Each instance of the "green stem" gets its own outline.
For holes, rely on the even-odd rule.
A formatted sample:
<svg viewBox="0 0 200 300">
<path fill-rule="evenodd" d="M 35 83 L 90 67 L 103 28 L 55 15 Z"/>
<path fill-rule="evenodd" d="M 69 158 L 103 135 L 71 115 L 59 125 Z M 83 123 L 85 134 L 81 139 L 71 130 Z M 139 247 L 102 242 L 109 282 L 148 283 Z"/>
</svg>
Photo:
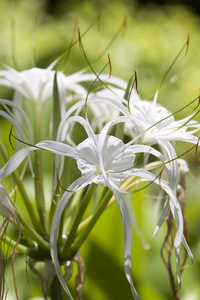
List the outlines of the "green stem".
<svg viewBox="0 0 200 300">
<path fill-rule="evenodd" d="M 64 246 L 61 256 L 64 257 L 68 257 L 69 254 L 71 250 L 70 249 L 73 242 L 76 236 L 76 232 L 84 214 L 87 207 L 91 198 L 93 195 L 97 187 L 97 185 L 93 183 L 89 186 L 89 187 L 83 199 L 79 209 L 76 216 L 73 224 L 69 234 L 67 238 L 67 240 Z"/>
<path fill-rule="evenodd" d="M 60 101 L 58 86 L 57 79 L 57 73 L 56 71 L 54 77 L 53 96 L 53 128 L 52 139 L 55 140 L 56 140 L 57 132 L 59 124 L 61 120 Z M 58 201 L 60 200 L 59 185 L 58 185 L 55 192 L 56 193 L 55 195 L 53 191 L 52 198 L 52 200 L 50 210 L 49 221 L 51 225 L 53 218 Z M 53 186 L 54 184 L 54 175 L 56 170 L 55 169 L 55 158 L 54 156 L 53 167 Z"/>
<path fill-rule="evenodd" d="M 15 171 L 13 174 L 14 179 L 16 184 L 17 184 L 18 188 L 28 212 L 32 223 L 35 229 L 39 232 L 43 232 L 42 226 L 41 225 L 36 214 L 31 202 L 30 202 L 29 198 L 20 178 L 18 171 Z"/>
<path fill-rule="evenodd" d="M 63 299 L 62 292 L 62 288 L 60 283 L 57 277 L 58 276 L 55 276 L 52 283 L 51 288 L 50 296 L 52 300 L 61 300 Z"/>
<path fill-rule="evenodd" d="M 35 186 L 35 194 L 36 204 L 38 211 L 41 223 L 43 230 L 43 232 L 47 233 L 48 232 L 47 228 L 49 227 L 48 224 L 45 206 L 44 190 L 43 186 L 42 165 L 41 167 L 42 161 L 42 153 L 39 151 L 35 151 L 35 160 L 34 164 L 35 178 L 35 182 L 34 180 Z M 42 126 L 41 122 L 42 118 L 42 106 L 34 102 L 33 101 L 33 106 L 34 130 L 34 135 L 35 141 L 33 142 L 37 143 L 41 141 L 41 134 Z"/>
<path fill-rule="evenodd" d="M 68 259 L 72 259 L 88 236 L 94 226 L 102 213 L 105 209 L 109 201 L 112 196 L 112 192 L 109 190 L 108 190 L 99 204 L 94 214 L 91 218 L 89 222 L 82 232 L 80 234 L 72 245 L 70 251 L 71 249 Z"/>
<path fill-rule="evenodd" d="M 12 240 L 7 236 L 3 236 L 3 238 L 2 238 L 4 243 L 8 245 L 8 246 L 13 248 L 14 249 L 16 245 L 16 241 Z M 17 249 L 18 252 L 23 255 L 27 255 L 29 250 L 30 249 L 25 246 L 20 244 L 18 244 Z"/>
<path fill-rule="evenodd" d="M 43 239 L 41 235 L 36 232 L 29 224 L 25 222 L 19 214 L 18 213 L 18 217 L 19 219 L 21 224 L 22 224 L 26 231 L 27 236 L 32 239 L 38 244 L 40 248 L 46 251 L 47 249 L 47 252 L 50 248 L 50 246 L 48 242 Z"/>
<path fill-rule="evenodd" d="M 49 248 L 47 249 L 43 249 L 32 247 L 27 247 L 19 243 L 18 242 L 17 249 L 17 253 L 30 257 L 36 260 L 41 260 L 50 259 L 50 252 Z M 16 241 L 13 240 L 7 236 L 3 236 L 2 239 L 4 243 L 8 245 L 8 247 L 12 247 L 14 249 L 16 246 Z"/>
<path fill-rule="evenodd" d="M 42 232 L 43 231 L 36 214 L 31 202 L 24 187 L 23 183 L 21 179 L 17 170 L 15 170 L 12 175 L 20 193 L 22 197 L 23 201 L 25 205 L 31 221 L 34 227 L 38 232 Z M 8 153 L 2 143 L 0 143 L 0 147 L 1 153 L 4 158 L 5 161 L 8 161 L 9 159 Z"/>
<path fill-rule="evenodd" d="M 65 208 L 60 219 L 59 231 L 58 236 L 58 244 L 61 245 L 63 237 L 62 236 L 64 227 L 65 232 L 70 232 L 71 225 L 75 216 L 77 212 L 81 202 L 82 202 L 82 195 L 84 191 L 84 189 L 78 191 L 73 195 L 73 199 L 69 206 L 65 207 Z"/>
</svg>

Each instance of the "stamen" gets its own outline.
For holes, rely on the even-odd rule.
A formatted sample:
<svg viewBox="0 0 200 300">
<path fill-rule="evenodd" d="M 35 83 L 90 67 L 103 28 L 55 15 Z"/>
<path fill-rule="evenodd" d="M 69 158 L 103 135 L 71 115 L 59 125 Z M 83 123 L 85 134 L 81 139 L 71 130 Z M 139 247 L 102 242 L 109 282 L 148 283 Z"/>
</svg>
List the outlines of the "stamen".
<svg viewBox="0 0 200 300">
<path fill-rule="evenodd" d="M 56 175 L 57 181 L 57 187 L 59 194 L 60 192 L 59 186 L 60 187 L 66 192 L 68 192 L 73 193 L 77 191 L 75 190 L 70 190 L 63 187 L 60 182 L 58 174 L 58 170 L 57 172 L 57 177 Z"/>
<path fill-rule="evenodd" d="M 58 194 L 61 194 L 60 190 L 60 186 L 62 189 L 62 187 L 59 180 L 58 170 L 56 168 L 57 177 L 56 175 L 57 183 L 57 188 Z"/>
<path fill-rule="evenodd" d="M 78 27 L 78 34 L 79 46 L 81 53 L 82 51 L 82 44 L 81 40 L 80 27 Z"/>
<path fill-rule="evenodd" d="M 170 65 L 163 77 L 158 88 L 158 92 L 160 90 L 168 74 L 176 62 L 183 51 L 186 46 L 186 48 L 185 57 L 188 51 L 189 45 L 189 34 L 186 42 L 181 49 L 175 58 Z"/>
<path fill-rule="evenodd" d="M 161 191 L 163 190 L 161 186 L 161 177 L 163 172 L 165 168 L 165 165 L 164 165 L 161 170 L 159 174 L 159 187 Z"/>
<path fill-rule="evenodd" d="M 193 111 L 197 109 L 195 108 L 198 108 L 200 104 L 200 95 L 198 99 L 198 104 L 197 105 L 193 110 Z"/>
<path fill-rule="evenodd" d="M 196 152 L 195 150 L 197 160 L 200 161 L 200 159 L 198 155 L 198 151 L 197 153 L 198 149 L 198 146 L 200 145 L 198 145 L 200 140 L 200 136 L 199 136 L 196 146 Z"/>
<path fill-rule="evenodd" d="M 139 96 L 138 86 L 138 83 L 137 74 L 136 70 L 134 70 L 135 76 L 135 88 Z"/>
<path fill-rule="evenodd" d="M 190 38 L 188 33 L 188 36 L 186 44 L 186 49 L 185 56 L 186 56 L 189 48 L 189 44 Z"/>
<path fill-rule="evenodd" d="M 131 77 L 129 81 L 125 92 L 124 99 L 126 99 L 128 102 L 128 109 L 130 114 L 132 114 L 130 107 L 130 102 L 131 94 L 133 90 L 134 85 L 135 83 L 135 88 L 137 93 L 139 94 L 138 89 L 138 83 L 137 74 L 136 70 L 134 70 L 134 74 Z"/>
<path fill-rule="evenodd" d="M 9 135 L 9 142 L 13 150 L 15 151 L 15 149 L 13 145 L 11 140 L 11 136 L 13 136 L 12 131 L 14 126 L 12 124 L 11 129 Z"/>
<path fill-rule="evenodd" d="M 65 51 L 50 65 L 52 68 L 56 69 L 58 65 L 67 54 L 68 57 L 69 53 L 68 55 L 69 52 L 75 44 L 79 42 L 79 38 L 77 39 L 73 42 L 71 42 L 69 47 L 67 47 Z M 100 17 L 96 18 L 95 18 L 86 30 L 82 33 L 82 37 L 86 35 L 89 30 L 95 25 L 99 18 Z M 76 18 L 77 22 L 78 24 L 78 18 Z"/>
<path fill-rule="evenodd" d="M 124 21 L 122 27 L 123 25 L 122 32 L 122 36 L 124 36 L 127 28 L 127 18 L 125 14 L 124 16 Z"/>
<path fill-rule="evenodd" d="M 108 54 L 108 58 L 110 70 L 109 73 L 109 78 L 111 78 L 112 67 L 111 63 L 110 54 Z"/>
<path fill-rule="evenodd" d="M 97 18 L 97 30 L 100 31 L 101 30 L 100 26 L 101 16 L 101 11 L 100 11 Z"/>
<path fill-rule="evenodd" d="M 12 132 L 12 127 L 9 135 L 9 140 L 12 147 L 11 139 L 10 138 L 11 136 L 18 141 L 24 144 L 25 145 L 32 147 L 33 147 L 40 150 L 44 150 L 44 149 L 39 147 L 35 145 L 33 145 L 22 140 L 16 137 Z M 15 150 L 13 147 L 12 148 Z"/>
</svg>

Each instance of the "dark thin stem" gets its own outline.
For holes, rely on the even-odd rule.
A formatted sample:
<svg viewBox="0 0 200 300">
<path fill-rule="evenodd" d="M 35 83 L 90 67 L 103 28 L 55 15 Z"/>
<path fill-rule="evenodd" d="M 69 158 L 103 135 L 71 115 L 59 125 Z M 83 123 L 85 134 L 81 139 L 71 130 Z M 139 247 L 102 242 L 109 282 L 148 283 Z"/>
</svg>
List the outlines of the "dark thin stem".
<svg viewBox="0 0 200 300">
<path fill-rule="evenodd" d="M 172 291 L 172 299 L 176 300 L 180 300 L 177 282 L 176 281 L 173 272 L 172 268 L 171 257 L 174 248 L 173 241 L 174 243 L 173 232 L 173 220 L 171 212 L 170 212 L 167 217 L 166 221 L 167 225 L 167 231 L 163 244 L 161 248 L 161 256 L 164 263 L 168 272 L 170 283 Z M 165 257 L 166 254 L 166 259 Z"/>
</svg>

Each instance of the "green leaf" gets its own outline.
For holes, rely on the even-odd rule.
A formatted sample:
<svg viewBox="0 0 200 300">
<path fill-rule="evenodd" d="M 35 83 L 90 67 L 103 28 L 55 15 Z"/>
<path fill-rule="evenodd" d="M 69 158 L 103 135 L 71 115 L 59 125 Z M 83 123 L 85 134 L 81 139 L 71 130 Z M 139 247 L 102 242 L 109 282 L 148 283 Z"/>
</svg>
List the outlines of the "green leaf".
<svg viewBox="0 0 200 300">
<path fill-rule="evenodd" d="M 54 78 L 53 95 L 53 140 L 56 140 L 57 130 L 61 119 L 60 104 L 59 92 L 58 88 L 57 77 L 57 72 L 56 70 Z"/>
</svg>

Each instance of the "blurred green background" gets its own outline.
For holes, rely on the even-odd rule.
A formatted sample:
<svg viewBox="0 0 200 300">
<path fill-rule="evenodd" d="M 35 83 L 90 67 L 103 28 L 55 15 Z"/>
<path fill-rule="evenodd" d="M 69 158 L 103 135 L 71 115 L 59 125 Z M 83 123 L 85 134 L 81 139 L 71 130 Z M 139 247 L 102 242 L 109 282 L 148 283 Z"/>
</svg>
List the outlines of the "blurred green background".
<svg viewBox="0 0 200 300">
<path fill-rule="evenodd" d="M 112 74 L 128 80 L 135 69 L 138 75 L 138 89 L 142 99 L 152 99 L 158 86 L 170 65 L 186 41 L 189 33 L 190 39 L 189 50 L 187 56 L 183 53 L 176 62 L 167 77 L 159 94 L 158 101 L 172 111 L 176 111 L 199 95 L 200 83 L 200 25 L 199 8 L 189 4 L 198 4 L 198 1 L 188 1 L 188 5 L 180 1 L 176 2 L 163 1 L 159 4 L 155 2 L 130 0 L 118 1 L 110 0 L 91 1 L 77 0 L 66 1 L 18 0 L 0 0 L 0 62 L 21 70 L 35 66 L 40 67 L 46 67 L 64 51 L 77 36 L 77 25 L 82 33 L 86 30 L 101 11 L 100 22 L 92 27 L 82 39 L 84 47 L 90 62 L 95 61 L 112 40 L 110 47 L 94 66 L 95 70 L 99 73 L 107 62 L 107 53 L 109 53 L 112 61 Z M 87 267 L 87 275 L 84 288 L 84 300 L 127 300 L 132 299 L 129 285 L 126 280 L 123 268 L 123 236 L 121 220 L 117 205 L 113 205 L 100 219 L 81 251 Z M 153 240 L 152 236 L 156 222 L 154 217 L 155 201 L 152 197 L 151 190 L 145 190 L 134 197 L 133 201 L 139 224 L 144 235 L 151 247 L 148 251 L 144 250 L 138 238 L 134 232 L 133 245 L 133 262 L 132 273 L 135 284 L 142 299 L 147 300 L 166 300 L 170 299 L 171 294 L 168 276 L 160 256 L 160 248 L 164 238 L 166 227 L 164 226 Z M 187 197 L 186 210 L 189 226 L 189 244 L 194 255 L 194 262 L 192 266 L 188 259 L 188 266 L 182 275 L 182 283 L 181 300 L 200 300 L 200 203 L 199 199 L 200 187 L 199 164 L 193 151 L 183 157 L 189 162 L 190 172 L 187 176 Z M 43 299 L 37 285 L 37 277 L 26 270 L 26 257 L 15 261 L 16 278 L 19 290 L 20 300 L 31 299 Z M 67 76 L 88 66 L 77 44 L 71 50 L 68 60 L 65 66 L 65 72 Z M 11 269 L 8 269 L 9 300 L 14 299 Z M 186 110 L 182 111 L 178 117 L 184 117 L 193 112 L 194 105 Z M 0 87 L 0 97 L 11 97 L 11 92 Z M 127 27 L 122 30 L 120 34 L 116 35 L 123 23 L 126 15 Z M 178 148 L 178 153 L 184 152 L 189 148 L 188 144 Z M 70 281 L 70 291 L 74 292 L 74 282 Z"/>
</svg>

